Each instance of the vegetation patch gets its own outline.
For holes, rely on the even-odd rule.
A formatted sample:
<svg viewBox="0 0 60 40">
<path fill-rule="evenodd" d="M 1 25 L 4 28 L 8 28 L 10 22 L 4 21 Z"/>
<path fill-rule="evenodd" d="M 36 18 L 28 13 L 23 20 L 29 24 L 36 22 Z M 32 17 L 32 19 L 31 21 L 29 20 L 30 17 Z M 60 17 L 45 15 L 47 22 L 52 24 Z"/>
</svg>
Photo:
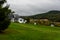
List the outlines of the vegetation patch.
<svg viewBox="0 0 60 40">
<path fill-rule="evenodd" d="M 11 23 L 10 27 L 6 30 L 5 31 L 3 34 L 0 34 L 0 40 L 60 40 L 60 28 L 58 27 L 53 27 L 41 25 L 37 25 L 29 24 L 23 24 L 15 23 Z"/>
</svg>

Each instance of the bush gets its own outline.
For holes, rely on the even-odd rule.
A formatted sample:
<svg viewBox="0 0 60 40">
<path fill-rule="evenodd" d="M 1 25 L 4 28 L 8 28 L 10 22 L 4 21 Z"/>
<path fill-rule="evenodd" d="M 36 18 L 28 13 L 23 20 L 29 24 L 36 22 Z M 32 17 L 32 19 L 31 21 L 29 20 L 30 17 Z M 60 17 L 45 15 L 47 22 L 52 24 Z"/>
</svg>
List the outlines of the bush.
<svg viewBox="0 0 60 40">
<path fill-rule="evenodd" d="M 3 31 L 8 28 L 9 24 L 10 24 L 10 20 L 8 18 L 7 20 L 1 21 L 0 24 L 0 31 Z"/>
</svg>

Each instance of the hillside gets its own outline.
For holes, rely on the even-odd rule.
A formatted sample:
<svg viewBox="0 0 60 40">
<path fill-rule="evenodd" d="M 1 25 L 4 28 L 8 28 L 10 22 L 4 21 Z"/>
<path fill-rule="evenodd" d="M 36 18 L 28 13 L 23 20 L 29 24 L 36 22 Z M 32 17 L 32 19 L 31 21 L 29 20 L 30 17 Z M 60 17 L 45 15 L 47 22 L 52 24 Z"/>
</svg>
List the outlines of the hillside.
<svg viewBox="0 0 60 40">
<path fill-rule="evenodd" d="M 23 16 L 24 18 L 28 18 L 39 19 L 48 19 L 52 21 L 59 21 L 60 23 L 60 11 L 56 10 L 50 10 L 52 11 L 48 11 L 48 12 L 35 15 L 29 16 Z"/>
<path fill-rule="evenodd" d="M 57 16 L 59 16 L 60 15 L 60 11 L 52 10 L 53 11 L 49 11 L 45 13 L 35 15 L 32 17 L 39 18 L 37 17 L 42 18 L 48 18 L 48 16 L 54 16 L 52 17 Z"/>
</svg>

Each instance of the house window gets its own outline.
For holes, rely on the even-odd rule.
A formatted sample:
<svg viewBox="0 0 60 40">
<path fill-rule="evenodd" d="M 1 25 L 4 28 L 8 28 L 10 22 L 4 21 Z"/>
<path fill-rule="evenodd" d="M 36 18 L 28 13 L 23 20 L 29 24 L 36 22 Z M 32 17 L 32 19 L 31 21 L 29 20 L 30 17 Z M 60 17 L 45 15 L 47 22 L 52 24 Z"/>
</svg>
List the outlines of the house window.
<svg viewBox="0 0 60 40">
<path fill-rule="evenodd" d="M 22 21 L 21 19 L 20 21 Z"/>
</svg>

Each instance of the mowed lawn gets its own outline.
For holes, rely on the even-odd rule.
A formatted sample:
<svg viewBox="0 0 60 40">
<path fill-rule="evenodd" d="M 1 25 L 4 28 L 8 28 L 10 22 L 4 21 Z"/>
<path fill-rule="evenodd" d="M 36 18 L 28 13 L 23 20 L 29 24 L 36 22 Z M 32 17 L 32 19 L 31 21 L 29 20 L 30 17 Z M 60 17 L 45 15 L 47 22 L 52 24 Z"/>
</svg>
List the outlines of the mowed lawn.
<svg viewBox="0 0 60 40">
<path fill-rule="evenodd" d="M 37 25 L 29 24 L 23 24 L 15 23 L 11 23 L 11 24 L 7 30 L 5 30 L 5 32 L 1 34 L 0 35 L 0 40 L 60 40 L 60 27 L 53 27 L 41 25 Z"/>
</svg>

